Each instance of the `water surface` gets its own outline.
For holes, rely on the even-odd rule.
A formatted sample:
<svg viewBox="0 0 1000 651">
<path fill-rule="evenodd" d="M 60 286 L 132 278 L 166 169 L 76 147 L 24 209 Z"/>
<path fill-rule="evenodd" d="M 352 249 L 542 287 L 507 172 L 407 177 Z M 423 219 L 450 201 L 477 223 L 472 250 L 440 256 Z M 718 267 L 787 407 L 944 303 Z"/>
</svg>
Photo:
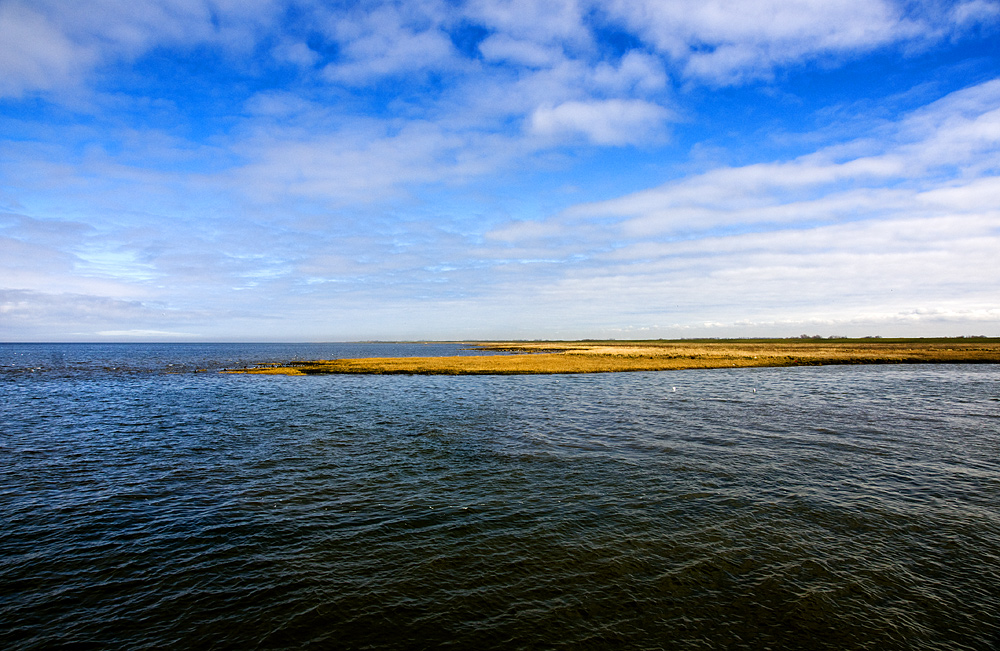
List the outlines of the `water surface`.
<svg viewBox="0 0 1000 651">
<path fill-rule="evenodd" d="M 21 649 L 193 646 L 219 648 L 762 648 L 995 649 L 1000 643 L 1000 368 L 994 365 L 731 369 L 555 376 L 234 376 L 195 371 L 263 361 L 358 356 L 356 348 L 261 345 L 171 346 L 0 345 L 0 647 Z M 428 355 L 421 345 L 397 353 Z"/>
</svg>

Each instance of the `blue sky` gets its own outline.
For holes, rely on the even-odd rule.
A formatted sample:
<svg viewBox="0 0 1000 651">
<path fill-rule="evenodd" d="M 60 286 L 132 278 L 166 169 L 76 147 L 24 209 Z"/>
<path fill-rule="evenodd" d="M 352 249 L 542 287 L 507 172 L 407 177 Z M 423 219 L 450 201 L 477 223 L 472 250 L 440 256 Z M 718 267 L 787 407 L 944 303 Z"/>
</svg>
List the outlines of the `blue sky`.
<svg viewBox="0 0 1000 651">
<path fill-rule="evenodd" d="M 708 0 L 319 2 L 311 0 L 0 0 L 0 341 L 319 341 L 382 339 L 626 338 L 829 335 L 864 336 L 1000 335 L 1000 1 L 898 2 L 883 0 Z"/>
</svg>

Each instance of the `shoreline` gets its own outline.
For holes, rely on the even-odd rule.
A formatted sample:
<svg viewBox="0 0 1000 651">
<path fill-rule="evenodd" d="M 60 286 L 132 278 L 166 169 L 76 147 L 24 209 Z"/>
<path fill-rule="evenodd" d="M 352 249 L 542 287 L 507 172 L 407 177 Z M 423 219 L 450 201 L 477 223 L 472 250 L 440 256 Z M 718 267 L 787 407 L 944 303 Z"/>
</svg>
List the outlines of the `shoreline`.
<svg viewBox="0 0 1000 651">
<path fill-rule="evenodd" d="M 473 356 L 360 358 L 305 361 L 299 360 L 276 364 L 264 364 L 242 369 L 226 369 L 223 373 L 266 375 L 389 374 L 424 375 L 513 375 L 656 371 L 721 368 L 781 367 L 872 364 L 1000 364 L 1000 338 L 955 338 L 951 339 L 880 339 L 706 340 L 467 342 L 472 349 L 506 354 Z"/>
</svg>

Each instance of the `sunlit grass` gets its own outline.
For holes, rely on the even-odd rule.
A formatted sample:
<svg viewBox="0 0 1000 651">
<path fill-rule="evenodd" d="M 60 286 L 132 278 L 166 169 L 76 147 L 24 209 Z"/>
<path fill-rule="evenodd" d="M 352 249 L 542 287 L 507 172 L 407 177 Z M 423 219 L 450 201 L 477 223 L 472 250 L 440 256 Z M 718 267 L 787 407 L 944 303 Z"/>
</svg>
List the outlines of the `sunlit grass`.
<svg viewBox="0 0 1000 651">
<path fill-rule="evenodd" d="M 328 374 L 414 374 L 461 375 L 552 374 L 672 370 L 701 368 L 802 366 L 836 364 L 967 363 L 1000 363 L 1000 338 L 949 339 L 736 340 L 597 342 L 518 342 L 469 344 L 479 349 L 510 352 L 514 354 L 475 356 L 373 358 L 300 361 L 226 371 L 240 373 L 295 375 Z"/>
</svg>

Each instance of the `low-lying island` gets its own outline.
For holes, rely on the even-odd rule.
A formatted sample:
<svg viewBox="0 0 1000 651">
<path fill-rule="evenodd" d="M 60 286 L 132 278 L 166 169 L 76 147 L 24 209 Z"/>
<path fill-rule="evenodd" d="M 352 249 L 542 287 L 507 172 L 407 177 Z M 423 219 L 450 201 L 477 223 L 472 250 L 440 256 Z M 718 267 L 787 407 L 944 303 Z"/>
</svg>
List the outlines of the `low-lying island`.
<svg viewBox="0 0 1000 651">
<path fill-rule="evenodd" d="M 405 357 L 291 361 L 281 364 L 263 364 L 241 369 L 229 369 L 224 372 L 275 375 L 359 374 L 486 375 L 591 373 L 600 372 L 653 371 L 707 368 L 804 366 L 858 364 L 955 363 L 960 364 L 1000 363 L 1000 338 L 973 337 L 938 339 L 765 339 L 613 341 L 489 342 L 469 342 L 470 348 L 496 354 L 443 357 Z"/>
</svg>

